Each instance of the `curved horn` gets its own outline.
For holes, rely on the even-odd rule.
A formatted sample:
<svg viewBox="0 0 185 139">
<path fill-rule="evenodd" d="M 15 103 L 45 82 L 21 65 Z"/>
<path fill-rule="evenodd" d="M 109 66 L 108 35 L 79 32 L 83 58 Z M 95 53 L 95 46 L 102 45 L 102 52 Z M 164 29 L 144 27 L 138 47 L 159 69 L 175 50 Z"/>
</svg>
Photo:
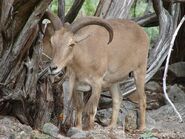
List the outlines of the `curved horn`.
<svg viewBox="0 0 185 139">
<path fill-rule="evenodd" d="M 104 20 L 100 18 L 96 17 L 84 17 L 82 18 L 81 18 L 75 21 L 71 24 L 71 30 L 74 34 L 75 33 L 82 28 L 89 25 L 98 25 L 104 27 L 109 33 L 109 39 L 108 44 L 112 41 L 113 37 L 113 30 L 111 26 Z"/>
<path fill-rule="evenodd" d="M 46 18 L 50 20 L 53 26 L 55 31 L 60 29 L 63 25 L 63 24 L 58 16 L 55 15 L 48 11 L 46 11 L 44 15 L 44 18 Z"/>
</svg>

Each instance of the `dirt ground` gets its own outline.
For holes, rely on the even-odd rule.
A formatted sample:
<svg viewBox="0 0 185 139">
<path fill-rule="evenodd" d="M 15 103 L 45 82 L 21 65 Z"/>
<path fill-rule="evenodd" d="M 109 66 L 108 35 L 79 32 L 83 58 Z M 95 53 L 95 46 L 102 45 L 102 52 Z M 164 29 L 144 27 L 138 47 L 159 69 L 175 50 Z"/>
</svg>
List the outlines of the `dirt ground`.
<svg viewBox="0 0 185 139">
<path fill-rule="evenodd" d="M 185 139 L 185 122 L 180 123 L 180 121 L 178 117 L 171 106 L 170 105 L 166 105 L 156 110 L 150 111 L 148 111 L 148 115 L 155 121 L 152 122 L 154 123 L 147 126 L 151 129 L 153 129 L 153 134 L 160 138 L 168 139 Z M 176 103 L 175 105 L 177 109 L 181 115 L 183 120 L 185 121 L 185 103 Z"/>
<path fill-rule="evenodd" d="M 146 131 L 143 133 L 126 133 L 126 138 L 135 139 L 141 138 L 142 135 L 143 137 L 143 139 L 153 139 L 157 138 L 162 139 L 185 139 L 185 122 L 183 122 L 181 123 L 178 117 L 171 106 L 170 105 L 166 105 L 156 110 L 151 110 L 147 112 L 147 131 Z M 185 103 L 176 103 L 175 105 L 177 109 L 181 115 L 183 120 L 185 121 Z"/>
<path fill-rule="evenodd" d="M 114 129 L 108 129 L 99 125 L 100 124 L 96 124 L 94 130 L 88 131 L 81 131 L 83 130 L 77 131 L 73 130 L 73 132 L 70 136 L 66 137 L 63 136 L 63 138 L 70 139 L 70 138 L 75 139 L 185 139 L 185 122 L 181 123 L 180 123 L 178 118 L 177 116 L 170 105 L 165 105 L 156 110 L 153 110 L 147 111 L 147 130 L 143 132 L 140 132 L 136 130 L 133 130 L 133 132 L 124 132 L 123 126 L 120 126 Z M 25 125 L 23 125 L 13 118 L 8 117 L 3 119 L 3 117 L 1 117 L 0 124 L 0 138 L 3 137 L 8 137 L 13 134 L 14 134 L 15 137 L 22 136 L 23 131 L 25 133 L 24 137 L 28 138 L 31 136 L 37 136 L 39 135 L 37 134 L 35 135 L 34 131 L 29 126 Z M 175 103 L 175 105 L 178 110 L 182 116 L 183 120 L 185 120 L 185 103 Z M 40 134 L 43 136 L 48 138 L 48 135 L 45 134 L 44 135 L 42 131 Z"/>
<path fill-rule="evenodd" d="M 147 127 L 146 131 L 142 132 L 137 132 L 139 131 L 134 130 L 131 132 L 123 132 L 123 127 L 120 127 L 111 131 L 103 131 L 106 130 L 101 127 L 96 127 L 94 131 L 94 133 L 99 134 L 105 134 L 107 138 L 113 138 L 118 139 L 122 137 L 122 138 L 131 139 L 138 139 L 143 137 L 143 139 L 185 139 L 185 122 L 180 123 L 180 121 L 178 117 L 171 106 L 169 105 L 165 105 L 155 110 L 148 110 L 147 113 Z M 183 103 L 175 103 L 175 105 L 177 109 L 181 115 L 183 120 L 185 120 L 185 103 L 181 102 Z M 102 131 L 102 133 L 99 132 Z"/>
</svg>

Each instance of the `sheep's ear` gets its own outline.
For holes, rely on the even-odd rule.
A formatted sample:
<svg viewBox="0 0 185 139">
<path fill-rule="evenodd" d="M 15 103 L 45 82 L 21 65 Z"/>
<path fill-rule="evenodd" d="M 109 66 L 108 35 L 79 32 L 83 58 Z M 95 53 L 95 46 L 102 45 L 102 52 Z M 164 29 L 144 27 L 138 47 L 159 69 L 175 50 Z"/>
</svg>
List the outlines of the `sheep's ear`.
<svg viewBox="0 0 185 139">
<path fill-rule="evenodd" d="M 86 39 L 91 36 L 89 35 L 91 34 L 85 34 L 81 35 L 75 35 L 75 42 L 77 43 Z"/>
<path fill-rule="evenodd" d="M 53 44 L 53 35 L 50 39 L 51 44 Z"/>
</svg>

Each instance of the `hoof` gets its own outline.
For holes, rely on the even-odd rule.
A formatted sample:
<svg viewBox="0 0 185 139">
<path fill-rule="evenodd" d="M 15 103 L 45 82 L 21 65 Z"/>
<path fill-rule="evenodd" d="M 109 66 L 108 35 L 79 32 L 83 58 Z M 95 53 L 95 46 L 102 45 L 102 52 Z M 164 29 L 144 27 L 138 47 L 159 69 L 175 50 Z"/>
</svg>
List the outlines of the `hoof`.
<svg viewBox="0 0 185 139">
<path fill-rule="evenodd" d="M 140 126 L 138 130 L 141 131 L 143 131 L 147 128 L 144 126 Z"/>
<path fill-rule="evenodd" d="M 111 129 L 113 129 L 117 127 L 117 125 L 113 124 L 108 125 L 106 128 Z"/>
<path fill-rule="evenodd" d="M 88 131 L 95 129 L 94 128 L 94 127 L 88 127 L 83 130 Z"/>
</svg>

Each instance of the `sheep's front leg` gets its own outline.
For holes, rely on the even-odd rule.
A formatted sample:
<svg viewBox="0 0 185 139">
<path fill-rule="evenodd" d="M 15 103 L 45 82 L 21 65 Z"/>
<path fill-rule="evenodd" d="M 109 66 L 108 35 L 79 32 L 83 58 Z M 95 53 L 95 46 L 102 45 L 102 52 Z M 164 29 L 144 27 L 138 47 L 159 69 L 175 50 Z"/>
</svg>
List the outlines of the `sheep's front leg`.
<svg viewBox="0 0 185 139">
<path fill-rule="evenodd" d="M 117 121 L 119 113 L 121 103 L 122 99 L 122 97 L 120 93 L 119 87 L 119 83 L 114 83 L 116 84 L 113 84 L 110 91 L 112 98 L 112 115 L 110 125 L 109 124 L 108 128 L 113 128 L 117 126 Z"/>
<path fill-rule="evenodd" d="M 72 98 L 73 102 L 73 105 L 76 111 L 76 117 L 75 115 L 76 119 L 75 122 L 76 120 L 76 125 L 75 126 L 80 129 L 82 129 L 82 114 L 84 107 L 83 96 L 83 92 L 78 91 L 74 91 L 73 94 Z"/>
<path fill-rule="evenodd" d="M 93 129 L 94 125 L 94 121 L 97 110 L 97 108 L 100 96 L 101 90 L 101 84 L 100 86 L 97 82 L 96 84 L 93 84 L 92 87 L 92 93 L 88 101 L 87 100 L 87 104 L 85 106 L 85 112 L 87 113 L 89 120 L 89 124 L 87 129 L 90 130 L 88 129 Z"/>
<path fill-rule="evenodd" d="M 72 100 L 73 108 L 75 108 L 76 113 L 75 118 L 76 118 L 75 121 L 76 121 L 75 126 L 80 129 L 82 129 L 82 113 L 84 108 L 83 97 L 83 92 L 77 91 L 76 89 L 78 84 L 76 80 L 76 76 L 74 72 L 69 68 L 68 67 L 69 81 L 69 82 L 69 107 Z"/>
<path fill-rule="evenodd" d="M 69 76 L 69 95 L 67 96 L 69 96 L 68 100 L 71 101 L 73 93 L 75 90 L 76 80 L 76 76 L 74 72 L 69 68 L 67 69 L 67 73 Z"/>
<path fill-rule="evenodd" d="M 139 130 L 142 130 L 140 131 L 144 130 L 146 125 L 145 124 L 146 108 L 146 95 L 144 89 L 145 79 L 146 67 L 145 65 L 141 65 L 135 72 L 134 70 L 134 74 L 136 85 L 136 92 L 138 96 L 139 100 L 139 104 L 140 112 L 139 116 L 140 118 L 140 123 Z"/>
</svg>

